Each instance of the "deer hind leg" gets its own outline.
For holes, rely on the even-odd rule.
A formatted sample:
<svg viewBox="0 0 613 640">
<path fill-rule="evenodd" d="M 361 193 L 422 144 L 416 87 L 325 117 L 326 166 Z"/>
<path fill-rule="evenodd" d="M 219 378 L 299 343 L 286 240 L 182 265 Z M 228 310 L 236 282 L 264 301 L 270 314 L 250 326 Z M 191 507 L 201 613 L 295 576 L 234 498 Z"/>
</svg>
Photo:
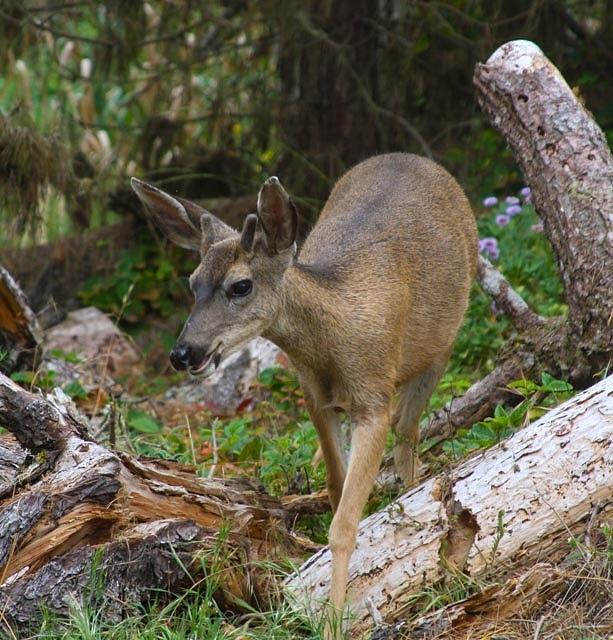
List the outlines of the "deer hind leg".
<svg viewBox="0 0 613 640">
<path fill-rule="evenodd" d="M 418 447 L 420 438 L 419 425 L 419 420 L 445 368 L 445 363 L 432 368 L 401 386 L 397 403 L 392 423 L 395 435 L 394 456 L 394 462 L 396 473 L 407 488 L 417 481 L 419 469 Z"/>
<path fill-rule="evenodd" d="M 337 639 L 342 637 L 341 615 L 346 592 L 349 562 L 355 546 L 358 526 L 363 510 L 375 480 L 383 454 L 386 438 L 389 428 L 389 408 L 383 410 L 366 412 L 353 416 L 354 424 L 349 462 L 341 499 L 331 524 L 329 535 L 329 544 L 332 556 L 332 571 L 330 595 L 331 615 L 325 635 L 326 639 Z"/>
<path fill-rule="evenodd" d="M 324 458 L 326 469 L 326 481 L 329 499 L 333 513 L 337 510 L 341 497 L 345 475 L 345 462 L 342 450 L 342 435 L 339 415 L 331 408 L 322 408 L 309 388 L 303 383 L 306 404 L 311 418 L 318 434 L 320 446 L 318 450 Z"/>
</svg>

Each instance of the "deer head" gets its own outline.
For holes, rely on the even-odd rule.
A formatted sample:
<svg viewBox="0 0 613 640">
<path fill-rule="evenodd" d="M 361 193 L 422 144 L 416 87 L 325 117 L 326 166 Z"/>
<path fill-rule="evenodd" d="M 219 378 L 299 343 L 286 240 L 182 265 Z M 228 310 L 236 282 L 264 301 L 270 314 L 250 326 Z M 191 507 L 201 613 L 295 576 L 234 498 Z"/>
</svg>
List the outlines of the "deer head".
<svg viewBox="0 0 613 640">
<path fill-rule="evenodd" d="M 201 262 L 190 277 L 190 287 L 195 299 L 194 306 L 169 357 L 175 369 L 188 371 L 191 375 L 206 376 L 214 372 L 222 359 L 265 331 L 273 324 L 278 313 L 284 271 L 294 260 L 297 217 L 295 206 L 277 178 L 272 176 L 263 185 L 258 195 L 257 213 L 246 216 L 241 234 L 195 203 L 169 194 L 134 177 L 130 183 L 152 220 L 170 240 L 182 247 L 200 251 Z"/>
</svg>

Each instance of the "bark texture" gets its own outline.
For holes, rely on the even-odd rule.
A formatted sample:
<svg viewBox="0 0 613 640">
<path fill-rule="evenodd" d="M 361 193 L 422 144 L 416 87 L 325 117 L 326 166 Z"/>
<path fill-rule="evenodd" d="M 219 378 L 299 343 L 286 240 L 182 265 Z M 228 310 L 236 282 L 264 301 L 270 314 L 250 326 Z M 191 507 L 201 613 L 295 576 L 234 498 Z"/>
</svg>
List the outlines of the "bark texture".
<svg viewBox="0 0 613 640">
<path fill-rule="evenodd" d="M 461 571 L 475 578 L 495 566 L 528 567 L 541 560 L 552 562 L 569 551 L 568 536 L 582 529 L 597 503 L 603 520 L 613 517 L 613 377 L 609 377 L 560 406 L 499 445 L 444 474 L 431 478 L 361 523 L 356 548 L 351 559 L 348 595 L 356 636 L 372 625 L 371 611 L 376 610 L 386 622 L 400 615 L 421 588 L 451 577 L 453 571 Z M 288 582 L 288 586 L 302 602 L 316 609 L 326 596 L 329 583 L 331 555 L 328 547 L 315 555 Z"/>
<path fill-rule="evenodd" d="M 35 362 L 38 349 L 42 341 L 42 331 L 36 317 L 32 311 L 25 295 L 13 277 L 4 267 L 0 266 L 0 346 L 5 346 L 8 350 L 8 366 L 14 366 L 18 364 L 32 366 Z"/>
<path fill-rule="evenodd" d="M 31 394 L 0 374 L 0 423 L 14 434 L 0 440 L 0 607 L 5 625 L 19 631 L 38 621 L 42 604 L 57 613 L 67 613 L 71 600 L 89 603 L 92 579 L 103 570 L 102 588 L 96 590 L 97 604 L 107 616 L 118 616 L 147 597 L 153 587 L 174 590 L 190 584 L 207 569 L 206 551 L 225 543 L 230 550 L 221 587 L 222 602 L 235 602 L 238 597 L 254 605 L 268 597 L 268 589 L 259 588 L 263 580 L 251 560 L 299 556 L 317 546 L 290 531 L 293 514 L 255 485 L 242 479 L 205 479 L 196 476 L 192 468 L 168 461 L 138 459 L 126 453 L 117 453 L 89 440 L 85 423 L 61 392 L 46 398 Z M 230 531 L 220 538 L 219 531 Z"/>
<path fill-rule="evenodd" d="M 535 205 L 553 249 L 561 276 L 569 309 L 567 317 L 543 319 L 533 312 L 484 259 L 480 260 L 478 277 L 482 287 L 510 317 L 519 333 L 505 344 L 499 354 L 497 368 L 442 411 L 437 412 L 424 430 L 427 437 L 445 436 L 490 414 L 496 403 L 507 396 L 505 386 L 515 378 L 539 376 L 542 371 L 567 379 L 576 387 L 584 388 L 592 384 L 595 376 L 610 366 L 613 350 L 613 158 L 603 133 L 574 91 L 569 87 L 560 73 L 537 46 L 527 41 L 513 41 L 501 46 L 485 63 L 476 65 L 474 80 L 478 104 L 509 143 L 532 191 Z"/>
</svg>

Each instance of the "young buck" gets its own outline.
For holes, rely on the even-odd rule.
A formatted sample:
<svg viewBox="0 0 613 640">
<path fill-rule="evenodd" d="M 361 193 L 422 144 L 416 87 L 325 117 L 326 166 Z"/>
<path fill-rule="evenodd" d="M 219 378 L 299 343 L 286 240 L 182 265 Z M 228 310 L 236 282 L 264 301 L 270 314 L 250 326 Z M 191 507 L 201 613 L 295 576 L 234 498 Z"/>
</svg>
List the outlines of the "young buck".
<svg viewBox="0 0 613 640">
<path fill-rule="evenodd" d="M 359 520 L 377 474 L 390 425 L 396 433 L 394 458 L 398 474 L 407 485 L 416 480 L 419 419 L 445 367 L 468 302 L 469 289 L 475 272 L 478 240 L 474 216 L 461 187 L 444 169 L 428 159 L 399 153 L 373 157 L 352 168 L 336 185 L 297 257 L 295 244 L 298 213 L 276 176 L 267 179 L 258 194 L 257 213 L 248 215 L 240 234 L 195 204 L 133 178 L 132 185 L 154 222 L 178 245 L 200 251 L 201 262 L 189 279 L 195 305 L 169 357 L 174 367 L 194 375 L 210 375 L 225 357 L 259 334 L 274 342 L 288 354 L 300 377 L 308 410 L 318 433 L 327 471 L 327 486 L 334 515 L 329 534 L 332 562 L 330 601 L 334 611 L 341 611 L 345 596 L 349 562 L 355 543 Z M 352 442 L 347 466 L 341 448 L 339 412 L 349 413 L 352 423 Z"/>
</svg>

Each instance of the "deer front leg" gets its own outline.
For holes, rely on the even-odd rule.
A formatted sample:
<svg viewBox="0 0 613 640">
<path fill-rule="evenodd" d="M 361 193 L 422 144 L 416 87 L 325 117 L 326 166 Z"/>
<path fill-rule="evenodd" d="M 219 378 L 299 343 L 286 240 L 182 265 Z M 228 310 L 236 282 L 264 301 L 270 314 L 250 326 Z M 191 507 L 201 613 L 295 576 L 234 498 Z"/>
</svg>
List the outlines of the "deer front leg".
<svg viewBox="0 0 613 640">
<path fill-rule="evenodd" d="M 376 478 L 383 453 L 390 422 L 388 407 L 384 410 L 363 412 L 354 415 L 354 425 L 349 463 L 341 498 L 330 527 L 329 541 L 332 557 L 332 571 L 330 597 L 331 613 L 334 620 L 329 620 L 326 632 L 326 639 L 342 638 L 342 610 L 346 592 L 349 562 L 355 546 L 358 525 L 365 505 Z"/>
</svg>

